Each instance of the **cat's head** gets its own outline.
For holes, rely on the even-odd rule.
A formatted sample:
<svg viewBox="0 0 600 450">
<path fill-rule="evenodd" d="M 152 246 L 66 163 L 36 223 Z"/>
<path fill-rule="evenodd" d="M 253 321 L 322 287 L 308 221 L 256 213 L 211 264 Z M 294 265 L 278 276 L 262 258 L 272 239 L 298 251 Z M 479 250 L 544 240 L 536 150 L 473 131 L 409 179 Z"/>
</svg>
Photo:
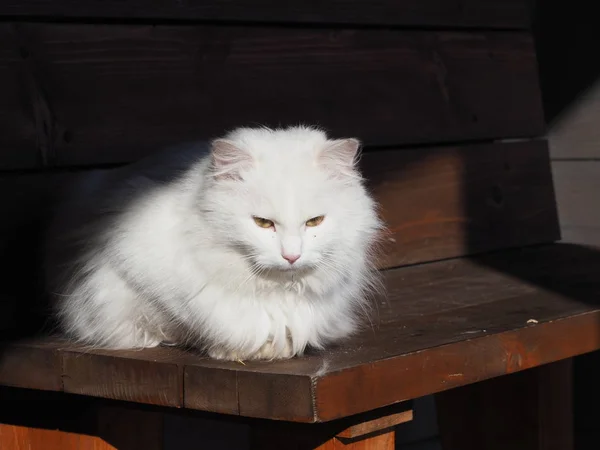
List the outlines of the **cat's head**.
<svg viewBox="0 0 600 450">
<path fill-rule="evenodd" d="M 380 224 L 375 211 L 375 204 L 366 192 L 356 165 L 359 143 L 356 139 L 329 140 L 323 131 L 305 127 L 294 127 L 279 130 L 241 128 L 212 143 L 208 188 L 205 195 L 211 223 L 222 240 L 234 247 L 257 268 L 289 271 L 322 269 L 333 276 L 367 251 Z"/>
</svg>

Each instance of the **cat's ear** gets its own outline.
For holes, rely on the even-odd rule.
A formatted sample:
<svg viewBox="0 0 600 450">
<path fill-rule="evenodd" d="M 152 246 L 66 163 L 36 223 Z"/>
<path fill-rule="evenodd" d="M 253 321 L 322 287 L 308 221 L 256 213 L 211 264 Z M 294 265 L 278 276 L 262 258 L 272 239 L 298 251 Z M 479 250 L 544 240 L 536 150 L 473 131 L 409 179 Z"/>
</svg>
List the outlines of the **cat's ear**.
<svg viewBox="0 0 600 450">
<path fill-rule="evenodd" d="M 331 169 L 335 174 L 356 177 L 357 173 L 355 167 L 361 142 L 353 138 L 343 139 L 328 141 L 327 145 L 322 149 L 319 155 L 319 163 Z"/>
<path fill-rule="evenodd" d="M 213 176 L 218 179 L 239 179 L 241 170 L 247 169 L 252 163 L 252 157 L 250 153 L 233 142 L 225 139 L 217 139 L 212 142 L 211 155 Z"/>
</svg>

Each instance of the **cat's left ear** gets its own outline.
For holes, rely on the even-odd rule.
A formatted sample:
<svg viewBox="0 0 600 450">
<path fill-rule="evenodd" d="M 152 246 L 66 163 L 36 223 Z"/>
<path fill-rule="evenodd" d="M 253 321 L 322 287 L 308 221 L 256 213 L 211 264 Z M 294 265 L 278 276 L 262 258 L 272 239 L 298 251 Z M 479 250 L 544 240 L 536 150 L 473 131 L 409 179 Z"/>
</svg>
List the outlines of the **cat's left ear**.
<svg viewBox="0 0 600 450">
<path fill-rule="evenodd" d="M 343 175 L 356 176 L 355 165 L 357 161 L 361 142 L 353 138 L 349 138 L 347 139 L 343 139 L 328 141 L 327 145 L 321 150 L 319 157 L 320 163 Z"/>
<path fill-rule="evenodd" d="M 252 163 L 252 157 L 250 153 L 233 142 L 225 139 L 217 139 L 212 142 L 211 154 L 212 162 L 212 168 L 213 176 L 218 179 L 239 179 L 240 171 L 248 168 Z"/>
</svg>

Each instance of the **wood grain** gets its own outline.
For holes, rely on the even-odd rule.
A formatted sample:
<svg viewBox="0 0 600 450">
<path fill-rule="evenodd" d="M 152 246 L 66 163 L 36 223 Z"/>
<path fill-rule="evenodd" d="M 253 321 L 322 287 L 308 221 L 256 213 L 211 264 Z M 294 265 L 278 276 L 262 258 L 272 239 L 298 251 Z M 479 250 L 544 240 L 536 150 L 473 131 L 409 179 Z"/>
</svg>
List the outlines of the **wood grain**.
<svg viewBox="0 0 600 450">
<path fill-rule="evenodd" d="M 379 298 L 372 327 L 338 346 L 287 361 L 234 363 L 220 362 L 177 349 L 161 348 L 135 352 L 82 352 L 76 349 L 62 350 L 65 391 L 157 404 L 177 405 L 173 390 L 183 379 L 183 372 L 231 371 L 237 373 L 236 397 L 240 399 L 239 415 L 305 422 L 329 421 L 430 394 L 539 366 L 600 349 L 600 287 L 597 276 L 600 266 L 600 253 L 592 248 L 563 244 L 553 244 L 510 251 L 469 259 L 452 260 L 386 271 L 387 296 Z M 187 376 L 182 394 L 187 408 L 204 408 L 206 403 L 195 404 L 194 399 L 207 397 L 200 393 L 212 389 L 232 389 L 231 385 L 214 382 L 219 378 Z M 78 390 L 69 388 L 68 383 L 76 383 Z"/>
<path fill-rule="evenodd" d="M 92 353 L 84 349 L 80 350 L 64 349 L 62 355 L 64 392 L 97 397 L 115 399 L 147 404 L 178 407 L 182 406 L 182 374 L 177 364 L 154 359 L 138 358 L 134 350 L 124 354 L 110 352 L 96 351 Z M 160 349 L 151 349 L 151 352 L 160 353 Z"/>
<path fill-rule="evenodd" d="M 4 1 L 0 9 L 0 15 L 34 17 L 72 18 L 150 19 L 165 19 L 215 21 L 319 23 L 347 23 L 362 24 L 472 26 L 476 27 L 525 28 L 529 26 L 528 3 L 524 0 L 462 0 L 450 3 L 437 0 L 410 0 L 399 3 L 392 0 L 379 0 L 367 3 L 356 0 L 339 0 L 323 2 L 316 4 L 295 0 L 284 4 L 271 0 L 263 0 L 249 4 L 242 1 L 232 1 L 228 2 L 192 0 L 181 2 L 173 0 L 129 0 L 109 3 L 97 0 L 21 1 Z"/>
<path fill-rule="evenodd" d="M 238 415 L 240 410 L 238 395 L 238 373 L 232 370 L 202 367 L 194 367 L 184 371 L 184 386 L 190 384 L 198 386 L 206 386 L 206 389 L 197 389 L 184 396 L 184 407 L 189 408 L 190 406 L 200 410 L 218 413 Z"/>
<path fill-rule="evenodd" d="M 63 386 L 60 375 L 61 371 L 62 358 L 59 354 L 59 349 L 65 344 L 57 340 L 47 339 L 43 341 L 29 340 L 8 346 L 0 342 L 0 385 L 54 391 L 61 391 Z"/>
<path fill-rule="evenodd" d="M 12 147 L 0 161 L 2 168 L 29 167 L 29 162 L 41 153 L 49 165 L 81 165 L 132 161 L 169 145 L 187 140 L 212 138 L 235 126 L 261 124 L 273 126 L 304 123 L 320 125 L 336 136 L 357 136 L 368 145 L 389 145 L 530 136 L 542 134 L 544 127 L 534 49 L 529 33 L 480 32 L 472 33 L 360 29 L 274 28 L 223 26 L 176 26 L 26 24 L 0 24 L 5 39 L 0 42 L 0 56 L 20 45 L 40 87 L 26 89 L 18 95 L 36 98 L 38 115 L 37 148 L 13 134 L 33 126 L 30 119 L 12 115 L 13 105 L 0 114 L 8 118 L 6 134 L 0 135 L 0 145 Z M 16 71 L 10 64 L 3 70 Z"/>
<path fill-rule="evenodd" d="M 476 253 L 491 250 L 552 241 L 560 237 L 546 142 L 531 141 L 519 143 L 376 152 L 365 155 L 362 161 L 363 171 L 375 196 L 381 207 L 381 213 L 390 233 L 385 244 L 385 255 L 379 267 L 392 267 Z"/>
<path fill-rule="evenodd" d="M 572 402 L 571 360 L 562 361 L 508 376 L 498 378 L 452 390 L 436 395 L 441 440 L 444 450 L 473 450 L 485 448 L 487 450 L 503 450 L 508 448 L 516 450 L 573 450 Z"/>
</svg>

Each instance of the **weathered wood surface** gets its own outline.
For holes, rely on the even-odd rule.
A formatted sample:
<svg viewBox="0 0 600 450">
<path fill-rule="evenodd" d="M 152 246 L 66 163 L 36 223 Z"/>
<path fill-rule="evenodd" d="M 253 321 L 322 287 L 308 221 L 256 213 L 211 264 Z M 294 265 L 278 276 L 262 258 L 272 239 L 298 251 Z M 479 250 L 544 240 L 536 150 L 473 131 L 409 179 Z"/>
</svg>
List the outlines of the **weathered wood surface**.
<svg viewBox="0 0 600 450">
<path fill-rule="evenodd" d="M 368 145 L 391 145 L 538 136 L 544 128 L 534 48 L 528 32 L 422 32 L 397 30 L 208 26 L 91 25 L 4 23 L 0 27 L 0 79 L 10 101 L 0 103 L 0 144 L 3 149 L 0 167 L 6 169 L 31 167 L 33 163 L 52 165 L 82 165 L 130 161 L 179 141 L 212 138 L 235 126 L 261 124 L 272 126 L 301 123 L 318 124 L 338 136 L 357 136 Z"/>
<path fill-rule="evenodd" d="M 386 271 L 387 296 L 379 299 L 372 327 L 338 347 L 286 361 L 272 363 L 250 362 L 245 364 L 220 362 L 177 349 L 159 348 L 140 351 L 85 351 L 65 342 L 47 343 L 50 352 L 69 362 L 58 366 L 55 375 L 64 381 L 60 389 L 81 394 L 257 417 L 305 422 L 327 421 L 564 359 L 600 348 L 600 284 L 597 277 L 600 266 L 600 253 L 596 249 L 560 244 L 503 252 L 478 258 L 453 260 Z M 6 359 L 0 356 L 0 383 L 24 388 L 31 384 L 35 365 L 11 363 L 22 371 L 7 377 L 3 365 Z M 102 363 L 111 368 L 113 377 L 101 377 L 92 384 L 85 374 Z M 161 373 L 179 379 L 183 390 L 164 389 Z M 5 344 L 0 352 L 10 352 L 16 344 Z M 50 382 L 44 389 L 56 389 Z"/>
<path fill-rule="evenodd" d="M 573 438 L 572 369 L 572 361 L 569 359 L 533 369 L 436 394 L 436 399 L 441 440 L 443 450 L 572 450 L 574 446 Z"/>
<path fill-rule="evenodd" d="M 381 0 L 367 2 L 356 0 L 340 0 L 317 2 L 307 2 L 299 0 L 284 3 L 272 0 L 248 3 L 243 1 L 215 1 L 189 0 L 184 2 L 173 0 L 129 0 L 114 2 L 96 0 L 22 1 L 11 0 L 2 2 L 0 15 L 30 18 L 43 17 L 79 19 L 84 18 L 125 20 L 130 19 L 161 19 L 215 21 L 308 23 L 336 23 L 437 26 L 512 28 L 527 28 L 529 24 L 529 2 L 525 0 L 462 0 L 450 2 L 437 0 L 411 0 L 400 2 Z"/>
</svg>

